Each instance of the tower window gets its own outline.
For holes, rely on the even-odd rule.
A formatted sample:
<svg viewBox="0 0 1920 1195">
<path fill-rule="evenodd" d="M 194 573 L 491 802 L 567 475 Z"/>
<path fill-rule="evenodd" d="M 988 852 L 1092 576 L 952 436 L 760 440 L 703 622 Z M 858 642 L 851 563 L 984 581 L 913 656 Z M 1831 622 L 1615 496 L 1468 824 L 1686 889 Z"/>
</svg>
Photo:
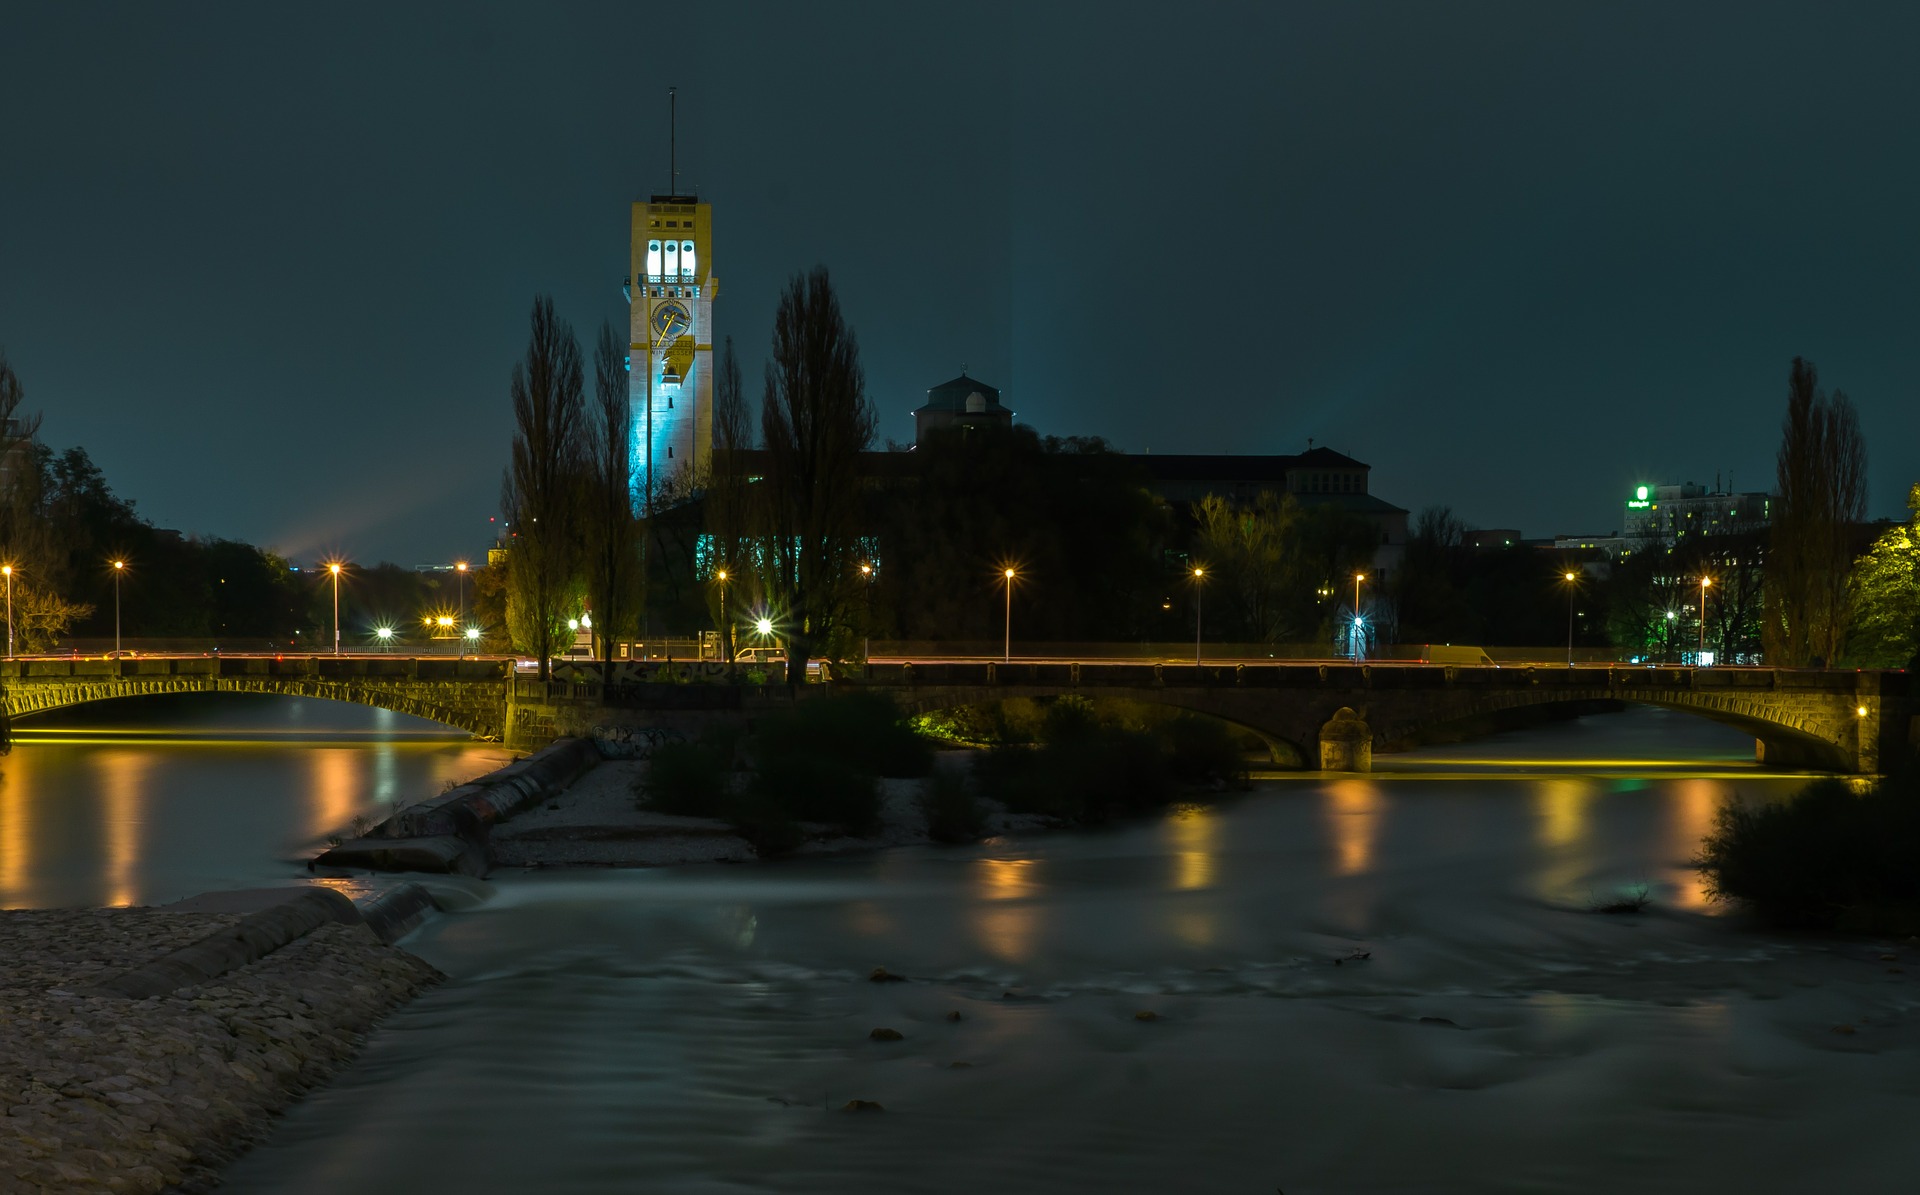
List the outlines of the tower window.
<svg viewBox="0 0 1920 1195">
<path fill-rule="evenodd" d="M 673 459 L 673 451 L 672 447 L 668 447 L 667 453 L 668 459 Z"/>
</svg>

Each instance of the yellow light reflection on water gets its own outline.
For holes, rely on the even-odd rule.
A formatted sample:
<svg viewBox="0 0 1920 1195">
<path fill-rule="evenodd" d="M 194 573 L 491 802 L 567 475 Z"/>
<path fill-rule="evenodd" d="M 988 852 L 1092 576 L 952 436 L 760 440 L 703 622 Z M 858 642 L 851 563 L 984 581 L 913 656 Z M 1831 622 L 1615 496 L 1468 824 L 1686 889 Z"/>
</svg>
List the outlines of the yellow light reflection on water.
<svg viewBox="0 0 1920 1195">
<path fill-rule="evenodd" d="M 1183 892 L 1210 888 L 1215 881 L 1217 848 L 1220 831 L 1219 819 L 1211 809 L 1198 805 L 1185 805 L 1176 809 L 1166 823 L 1174 864 L 1173 887 Z"/>
<path fill-rule="evenodd" d="M 1674 797 L 1668 804 L 1675 843 L 1674 856 L 1677 862 L 1672 872 L 1676 903 L 1681 907 L 1698 910 L 1712 910 L 1719 907 L 1707 897 L 1705 877 L 1688 864 L 1704 837 L 1710 832 L 1724 788 L 1707 780 L 1695 779 L 1677 783 Z"/>
<path fill-rule="evenodd" d="M 1335 870 L 1336 875 L 1356 875 L 1368 871 L 1372 864 L 1384 802 L 1383 792 L 1373 782 L 1361 779 L 1341 779 L 1329 783 L 1324 790 L 1324 810 L 1327 828 L 1336 851 Z"/>
<path fill-rule="evenodd" d="M 1024 962 L 1030 957 L 1038 924 L 1038 912 L 1025 901 L 1039 891 L 1036 861 L 1031 859 L 982 859 L 975 862 L 976 892 L 983 902 L 974 911 L 974 934 L 983 947 L 1001 959 L 1011 962 Z"/>
<path fill-rule="evenodd" d="M 128 906 L 138 902 L 136 871 L 139 863 L 149 774 L 153 760 L 149 751 L 110 750 L 103 753 L 98 761 L 103 805 L 100 821 L 103 841 L 107 905 Z"/>
<path fill-rule="evenodd" d="M 1590 779 L 1582 777 L 1546 777 L 1538 780 L 1535 787 L 1536 833 L 1544 863 L 1538 886 L 1539 895 L 1546 900 L 1569 900 L 1579 894 L 1574 890 L 1590 870 L 1591 856 L 1586 843 L 1591 830 L 1592 803 L 1600 793 L 1600 786 Z"/>
<path fill-rule="evenodd" d="M 12 907 L 28 884 L 28 854 L 34 831 L 32 802 L 26 786 L 17 782 L 9 769 L 8 773 L 0 773 L 0 907 Z"/>
<path fill-rule="evenodd" d="M 307 833 L 316 838 L 339 831 L 348 825 L 365 802 L 360 787 L 362 750 L 348 747 L 315 748 L 308 753 L 312 777 L 309 787 L 308 822 Z"/>
</svg>

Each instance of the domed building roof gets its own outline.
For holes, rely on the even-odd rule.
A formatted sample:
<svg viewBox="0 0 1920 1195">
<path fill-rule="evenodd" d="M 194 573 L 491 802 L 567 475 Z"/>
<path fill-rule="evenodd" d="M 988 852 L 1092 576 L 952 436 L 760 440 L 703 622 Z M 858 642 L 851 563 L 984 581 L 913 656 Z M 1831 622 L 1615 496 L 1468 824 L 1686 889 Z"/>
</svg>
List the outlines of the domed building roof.
<svg viewBox="0 0 1920 1195">
<path fill-rule="evenodd" d="M 927 403 L 919 410 L 928 411 L 945 411 L 957 413 L 977 412 L 1001 407 L 1000 394 L 997 388 L 963 375 L 927 390 Z M 968 402 L 976 396 L 983 401 Z"/>
</svg>

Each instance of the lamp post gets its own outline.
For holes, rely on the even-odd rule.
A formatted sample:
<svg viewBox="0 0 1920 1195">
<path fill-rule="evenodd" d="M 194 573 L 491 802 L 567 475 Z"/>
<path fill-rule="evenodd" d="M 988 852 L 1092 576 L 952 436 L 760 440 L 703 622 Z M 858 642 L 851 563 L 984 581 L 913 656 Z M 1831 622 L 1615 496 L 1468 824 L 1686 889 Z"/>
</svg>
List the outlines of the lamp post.
<svg viewBox="0 0 1920 1195">
<path fill-rule="evenodd" d="M 125 560 L 117 559 L 111 562 L 114 570 L 115 588 L 115 647 L 114 654 L 116 659 L 120 657 L 121 651 L 121 606 L 120 579 L 123 574 L 125 566 Z"/>
<path fill-rule="evenodd" d="M 866 598 L 865 624 L 863 642 L 863 662 L 870 662 L 873 581 L 874 571 L 871 563 L 862 563 L 859 568 L 865 582 Z"/>
<path fill-rule="evenodd" d="M 1010 662 L 1010 630 L 1011 588 L 1016 572 L 1012 567 L 1006 567 L 1003 572 L 1006 590 L 1005 636 L 1003 650 L 1003 662 Z"/>
<path fill-rule="evenodd" d="M 375 635 L 379 643 L 381 651 L 385 652 L 389 650 L 394 631 L 391 627 L 381 626 L 376 628 Z"/>
<path fill-rule="evenodd" d="M 1196 665 L 1201 664 L 1202 648 L 1203 592 L 1204 567 L 1195 565 L 1191 574 L 1195 583 L 1196 605 L 1196 628 L 1195 661 Z"/>
<path fill-rule="evenodd" d="M 481 634 L 480 629 L 476 627 L 467 627 L 465 633 L 465 637 L 471 649 L 477 653 L 479 648 L 478 642 Z"/>
<path fill-rule="evenodd" d="M 1568 636 L 1567 663 L 1570 668 L 1573 664 L 1573 620 L 1574 612 L 1573 608 L 1575 589 L 1574 583 L 1576 574 L 1572 572 L 1567 572 L 1562 576 L 1568 586 Z"/>
<path fill-rule="evenodd" d="M 1673 638 L 1677 616 L 1676 611 L 1669 609 L 1666 613 L 1667 630 L 1666 631 L 1664 656 L 1671 660 L 1674 654 Z"/>
<path fill-rule="evenodd" d="M 575 618 L 567 620 L 570 634 L 567 656 L 570 662 L 573 657 L 577 644 L 578 632 L 580 625 L 579 619 Z"/>
<path fill-rule="evenodd" d="M 728 571 L 723 568 L 716 571 L 716 576 L 721 588 L 721 624 L 723 660 L 729 664 L 733 662 L 734 656 L 731 625 L 728 604 Z"/>
<path fill-rule="evenodd" d="M 1707 591 L 1711 583 L 1711 578 L 1703 575 L 1700 581 L 1700 594 L 1699 613 L 1700 623 L 1698 652 L 1696 658 L 1696 667 L 1702 666 L 1705 656 L 1706 612 Z"/>
<path fill-rule="evenodd" d="M 458 607 L 457 611 L 459 624 L 464 626 L 465 620 L 464 583 L 468 568 L 468 561 L 456 561 L 454 567 L 457 575 L 458 587 Z M 457 654 L 460 658 L 464 658 L 464 642 L 459 642 L 457 646 Z"/>
<path fill-rule="evenodd" d="M 328 568 L 332 578 L 333 596 L 333 653 L 336 657 L 340 655 L 339 606 L 339 580 L 342 566 L 336 562 L 329 564 Z"/>
<path fill-rule="evenodd" d="M 11 597 L 11 579 L 14 571 L 12 564 L 0 565 L 0 574 L 4 574 L 6 586 L 6 604 L 7 626 L 8 656 L 9 661 L 14 658 L 14 632 Z"/>
<path fill-rule="evenodd" d="M 1353 620 L 1350 635 L 1353 641 L 1353 652 L 1356 662 L 1363 657 L 1363 650 L 1361 634 L 1360 587 L 1365 578 L 1365 573 L 1356 573 L 1354 578 L 1355 588 Z"/>
</svg>

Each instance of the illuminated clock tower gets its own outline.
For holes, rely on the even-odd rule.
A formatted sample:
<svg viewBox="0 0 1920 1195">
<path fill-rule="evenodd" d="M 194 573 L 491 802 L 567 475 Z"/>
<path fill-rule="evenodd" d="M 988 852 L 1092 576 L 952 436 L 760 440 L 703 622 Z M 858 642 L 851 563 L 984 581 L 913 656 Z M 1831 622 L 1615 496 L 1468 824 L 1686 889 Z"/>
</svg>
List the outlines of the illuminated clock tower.
<svg viewBox="0 0 1920 1195">
<path fill-rule="evenodd" d="M 711 313 L 718 282 L 711 272 L 711 207 L 694 196 L 654 195 L 649 202 L 632 205 L 629 385 L 634 424 L 635 507 L 645 512 L 677 477 L 704 475 L 711 465 L 713 381 Z"/>
</svg>

